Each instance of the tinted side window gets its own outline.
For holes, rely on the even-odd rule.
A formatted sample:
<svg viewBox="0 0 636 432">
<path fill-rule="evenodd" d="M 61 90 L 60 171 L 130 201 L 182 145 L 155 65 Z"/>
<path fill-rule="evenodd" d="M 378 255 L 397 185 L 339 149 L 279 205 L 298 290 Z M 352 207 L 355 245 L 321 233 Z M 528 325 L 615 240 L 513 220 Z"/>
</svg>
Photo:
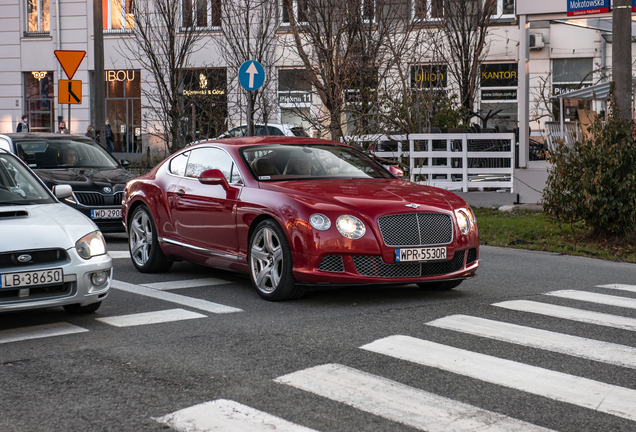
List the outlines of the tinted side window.
<svg viewBox="0 0 636 432">
<path fill-rule="evenodd" d="M 186 166 L 190 152 L 186 152 L 180 154 L 172 159 L 170 163 L 169 170 L 172 174 L 179 176 L 185 176 Z"/>
<path fill-rule="evenodd" d="M 224 175 L 229 183 L 236 183 L 240 182 L 240 177 L 231 157 L 222 150 L 215 148 L 202 148 L 193 150 L 188 162 L 186 173 L 187 177 L 197 178 L 203 171 L 210 169 L 219 169 Z"/>
<path fill-rule="evenodd" d="M 276 127 L 268 126 L 268 131 L 270 136 L 284 136 L 284 134 L 280 129 Z"/>
</svg>

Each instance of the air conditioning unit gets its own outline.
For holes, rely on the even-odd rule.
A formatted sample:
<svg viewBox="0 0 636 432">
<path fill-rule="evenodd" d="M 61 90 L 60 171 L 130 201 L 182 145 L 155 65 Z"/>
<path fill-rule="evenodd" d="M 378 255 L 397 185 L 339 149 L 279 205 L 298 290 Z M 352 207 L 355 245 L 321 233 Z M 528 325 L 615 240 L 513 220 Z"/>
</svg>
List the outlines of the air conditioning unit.
<svg viewBox="0 0 636 432">
<path fill-rule="evenodd" d="M 543 34 L 541 33 L 536 33 L 534 34 L 530 34 L 529 37 L 529 49 L 534 49 L 538 50 L 542 49 L 544 45 L 543 38 Z"/>
</svg>

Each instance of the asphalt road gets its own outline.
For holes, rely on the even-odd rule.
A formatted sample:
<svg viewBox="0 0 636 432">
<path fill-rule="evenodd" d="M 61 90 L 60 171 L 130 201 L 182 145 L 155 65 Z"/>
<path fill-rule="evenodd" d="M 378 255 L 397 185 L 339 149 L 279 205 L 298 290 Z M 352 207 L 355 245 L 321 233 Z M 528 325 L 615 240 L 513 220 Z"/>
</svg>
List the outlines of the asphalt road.
<svg viewBox="0 0 636 432">
<path fill-rule="evenodd" d="M 203 430 L 303 430 L 336 431 L 487 430 L 636 431 L 636 266 L 546 253 L 481 247 L 479 276 L 448 292 L 426 292 L 414 286 L 340 289 L 310 293 L 300 300 L 273 304 L 260 299 L 245 276 L 177 262 L 166 274 L 144 275 L 137 272 L 127 257 L 124 236 L 106 236 L 115 264 L 115 287 L 96 314 L 69 316 L 60 308 L 0 315 L 0 431 L 116 431 Z"/>
</svg>

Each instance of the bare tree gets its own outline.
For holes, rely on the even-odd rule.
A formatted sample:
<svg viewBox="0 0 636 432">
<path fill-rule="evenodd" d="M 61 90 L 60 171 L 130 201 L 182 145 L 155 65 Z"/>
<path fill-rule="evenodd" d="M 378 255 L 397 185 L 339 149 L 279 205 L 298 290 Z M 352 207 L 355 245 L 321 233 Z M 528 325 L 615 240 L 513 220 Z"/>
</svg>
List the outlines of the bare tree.
<svg viewBox="0 0 636 432">
<path fill-rule="evenodd" d="M 441 32 L 444 43 L 437 45 L 438 55 L 448 67 L 449 75 L 454 79 L 459 91 L 460 102 L 469 112 L 473 110 L 480 72 L 480 65 L 487 55 L 488 51 L 487 36 L 493 18 L 497 11 L 497 0 L 433 0 L 429 10 L 427 0 L 417 0 L 416 9 L 421 16 L 427 16 L 439 22 L 439 30 L 431 27 L 430 32 Z"/>
<path fill-rule="evenodd" d="M 181 142 L 180 123 L 185 114 L 181 94 L 184 76 L 183 71 L 189 64 L 191 55 L 201 48 L 200 41 L 205 34 L 198 29 L 191 13 L 181 13 L 181 0 L 148 0 L 133 2 L 134 24 L 131 29 L 132 37 L 120 39 L 119 52 L 130 66 L 139 66 L 149 72 L 149 76 L 143 75 L 141 91 L 147 102 L 143 107 L 146 113 L 145 125 L 148 133 L 163 140 L 169 153 L 179 149 Z M 197 2 L 198 6 L 205 4 L 209 8 L 208 2 Z M 197 19 L 204 14 L 199 9 Z M 186 5 L 188 0 L 183 0 Z"/>
<path fill-rule="evenodd" d="M 223 37 L 219 46 L 220 51 L 228 69 L 228 93 L 233 93 L 236 97 L 232 98 L 234 106 L 228 107 L 235 117 L 238 112 L 240 119 L 247 118 L 247 103 L 241 103 L 243 90 L 238 81 L 238 70 L 245 61 L 256 60 L 263 66 L 266 75 L 263 86 L 258 90 L 248 92 L 247 97 L 252 97 L 254 101 L 254 114 L 267 123 L 272 114 L 277 108 L 275 92 L 272 88 L 276 76 L 275 65 L 280 57 L 277 53 L 277 38 L 276 31 L 277 3 L 271 0 L 228 0 L 223 2 L 223 24 L 221 30 Z"/>
</svg>

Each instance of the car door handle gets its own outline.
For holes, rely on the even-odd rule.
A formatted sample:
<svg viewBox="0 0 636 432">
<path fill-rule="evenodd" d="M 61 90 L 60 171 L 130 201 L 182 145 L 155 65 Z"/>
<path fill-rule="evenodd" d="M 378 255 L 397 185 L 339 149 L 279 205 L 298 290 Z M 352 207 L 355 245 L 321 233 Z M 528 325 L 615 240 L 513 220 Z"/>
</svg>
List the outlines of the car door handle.
<svg viewBox="0 0 636 432">
<path fill-rule="evenodd" d="M 175 194 L 179 196 L 183 196 L 185 194 L 185 190 L 184 189 L 180 189 L 176 191 Z"/>
</svg>

